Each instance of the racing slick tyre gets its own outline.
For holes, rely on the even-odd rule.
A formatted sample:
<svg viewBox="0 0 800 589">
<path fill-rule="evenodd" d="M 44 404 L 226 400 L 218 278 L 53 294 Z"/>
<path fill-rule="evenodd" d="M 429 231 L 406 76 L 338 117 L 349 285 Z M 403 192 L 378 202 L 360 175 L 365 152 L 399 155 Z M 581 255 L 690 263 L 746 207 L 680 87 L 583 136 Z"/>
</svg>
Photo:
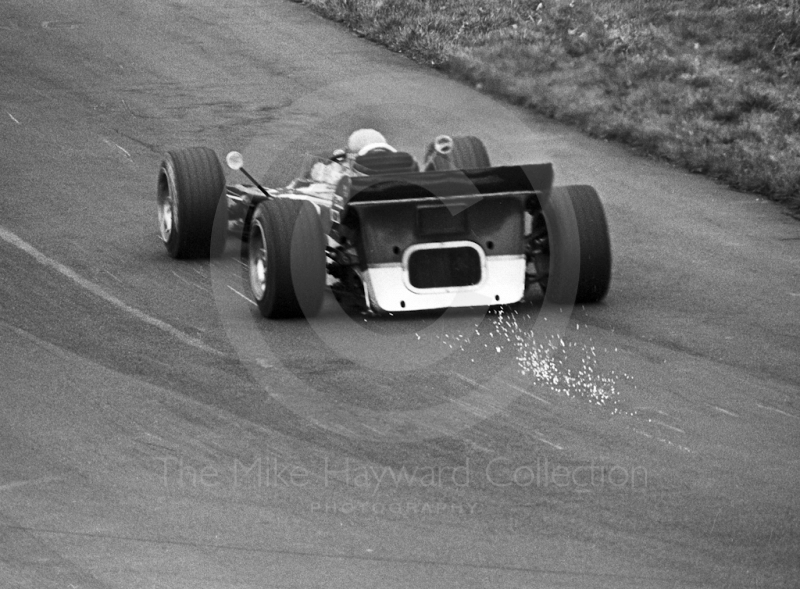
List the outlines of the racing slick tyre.
<svg viewBox="0 0 800 589">
<path fill-rule="evenodd" d="M 488 154 L 484 144 L 479 138 L 472 136 L 458 136 L 453 138 L 453 146 L 450 155 L 451 162 L 455 169 L 463 170 L 468 169 L 487 168 L 491 166 Z"/>
<path fill-rule="evenodd" d="M 437 171 L 448 170 L 463 170 L 485 168 L 491 167 L 489 156 L 484 144 L 479 138 L 472 136 L 457 136 L 452 138 L 452 146 L 448 154 L 436 153 L 434 141 L 427 146 L 425 160 L 431 162 L 431 167 Z"/>
<path fill-rule="evenodd" d="M 547 230 L 547 238 L 549 253 L 549 273 L 540 283 L 547 300 L 559 304 L 592 303 L 601 301 L 607 295 L 611 279 L 611 250 L 608 228 L 603 206 L 595 189 L 590 186 L 569 186 L 553 188 L 549 196 L 542 199 L 542 210 Z"/>
<path fill-rule="evenodd" d="M 158 216 L 160 235 L 170 256 L 183 259 L 204 258 L 221 254 L 224 249 L 227 236 L 227 200 L 224 195 L 225 179 L 222 167 L 216 155 L 211 149 L 202 146 L 166 152 L 160 166 L 157 191 Z"/>
<path fill-rule="evenodd" d="M 322 305 L 326 276 L 325 237 L 316 207 L 308 201 L 285 198 L 276 198 L 260 203 L 256 208 L 252 217 L 247 248 L 247 264 L 250 289 L 262 315 L 268 318 L 312 317 L 317 315 Z"/>
</svg>

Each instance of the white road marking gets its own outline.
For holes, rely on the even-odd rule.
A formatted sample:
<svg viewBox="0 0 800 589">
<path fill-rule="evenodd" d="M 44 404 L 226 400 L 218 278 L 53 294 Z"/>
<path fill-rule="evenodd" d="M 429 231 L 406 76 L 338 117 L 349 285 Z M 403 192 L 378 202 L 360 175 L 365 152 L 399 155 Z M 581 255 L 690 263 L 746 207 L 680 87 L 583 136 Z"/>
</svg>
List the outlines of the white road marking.
<svg viewBox="0 0 800 589">
<path fill-rule="evenodd" d="M 785 416 L 797 419 L 798 417 L 794 415 L 787 412 L 781 410 L 777 408 L 763 405 L 762 404 L 757 402 L 756 405 L 761 408 L 772 411 L 776 412 Z"/>
<path fill-rule="evenodd" d="M 464 381 L 472 385 L 472 386 L 481 388 L 489 392 L 492 392 L 489 388 L 459 373 L 455 372 L 454 375 Z M 564 448 L 544 438 L 540 432 L 534 432 L 538 440 L 559 450 L 563 450 Z M 489 417 L 488 413 L 484 415 L 479 412 L 477 408 L 471 407 L 459 400 L 451 401 L 457 403 L 465 407 L 474 414 L 480 417 Z M 535 397 L 544 403 L 549 404 L 549 402 L 530 393 L 503 380 L 500 382 L 518 391 Z"/>
<path fill-rule="evenodd" d="M 465 441 L 469 443 L 474 450 L 479 450 L 486 453 L 493 453 L 493 450 L 490 449 L 486 447 L 482 446 L 471 440 L 469 440 L 465 439 Z"/>
<path fill-rule="evenodd" d="M 739 416 L 735 413 L 717 406 L 712 406 L 714 409 L 727 415 L 734 417 L 738 417 Z"/>
<path fill-rule="evenodd" d="M 636 411 L 647 411 L 651 410 L 659 414 L 664 416 L 668 416 L 669 415 L 665 412 L 656 408 L 650 406 L 646 406 L 644 407 L 638 407 L 633 410 Z"/>
<path fill-rule="evenodd" d="M 344 436 L 353 438 L 358 437 L 358 434 L 354 431 L 340 424 L 335 424 L 329 428 L 333 430 L 337 433 Z"/>
<path fill-rule="evenodd" d="M 179 279 L 188 284 L 206 292 L 210 292 L 209 290 L 202 286 L 198 284 L 192 282 L 183 277 L 173 270 L 172 273 Z"/>
<path fill-rule="evenodd" d="M 62 477 L 43 477 L 43 478 L 31 480 L 21 481 L 13 481 L 9 483 L 0 485 L 0 491 L 9 490 L 30 485 L 34 484 L 45 483 L 55 481 L 62 480 Z"/>
<path fill-rule="evenodd" d="M 691 453 L 694 453 L 691 449 L 685 446 L 673 443 L 672 441 L 662 438 L 654 436 L 648 433 L 633 427 L 633 431 L 638 434 L 646 437 L 652 439 L 654 439 L 668 446 L 674 447 L 681 450 Z"/>
<path fill-rule="evenodd" d="M 7 112 L 8 115 L 16 124 L 21 125 L 21 122 L 17 119 L 9 112 Z"/>
<path fill-rule="evenodd" d="M 101 270 L 104 272 L 109 275 L 117 281 L 121 283 L 123 282 L 122 280 L 112 273 L 106 270 Z"/>
<path fill-rule="evenodd" d="M 559 450 L 563 450 L 563 447 L 560 446 L 551 442 L 544 438 L 542 434 L 538 431 L 534 431 L 534 433 L 537 437 L 536 439 L 555 448 Z"/>
<path fill-rule="evenodd" d="M 183 343 L 218 356 L 225 356 L 225 354 L 205 344 L 201 341 L 181 331 L 167 323 L 130 306 L 106 291 L 98 285 L 82 277 L 68 267 L 48 257 L 33 246 L 29 244 L 12 232 L 0 226 L 0 238 L 28 254 L 43 265 L 55 270 L 89 292 L 111 304 L 121 310 L 147 324 L 157 328 L 174 337 Z"/>
<path fill-rule="evenodd" d="M 490 410 L 485 410 L 481 411 L 480 408 L 474 406 L 467 403 L 460 399 L 451 399 L 450 401 L 451 403 L 459 405 L 472 414 L 482 419 L 486 419 L 492 414 Z"/>
<path fill-rule="evenodd" d="M 255 306 L 257 306 L 257 303 L 242 293 L 235 289 L 229 285 L 225 285 L 233 292 L 249 302 L 250 303 Z"/>
<path fill-rule="evenodd" d="M 43 21 L 40 26 L 45 29 L 52 29 L 61 28 L 74 29 L 79 27 L 81 23 L 66 21 Z"/>
<path fill-rule="evenodd" d="M 474 415 L 483 419 L 487 418 L 492 414 L 491 409 L 487 409 L 484 407 L 478 407 L 467 403 L 460 399 L 451 399 L 450 402 L 461 406 Z M 456 377 L 476 388 L 480 388 L 490 393 L 492 392 L 489 388 L 457 372 L 452 372 Z"/>
<path fill-rule="evenodd" d="M 385 432 L 384 432 L 372 427 L 365 424 L 361 424 L 363 428 L 367 429 L 381 436 L 385 435 Z"/>
<path fill-rule="evenodd" d="M 501 379 L 501 382 L 507 386 L 519 392 L 532 397 L 545 404 L 551 405 L 551 402 L 543 398 L 538 396 L 533 393 L 515 385 L 506 381 Z"/>
<path fill-rule="evenodd" d="M 475 387 L 479 387 L 488 390 L 485 386 L 459 373 L 455 372 L 453 374 L 458 378 L 471 385 Z"/>
<path fill-rule="evenodd" d="M 129 159 L 133 159 L 130 153 L 118 144 L 107 139 L 103 139 L 104 142 L 108 145 L 112 147 L 115 147 L 122 151 Z"/>
<path fill-rule="evenodd" d="M 648 421 L 657 425 L 676 431 L 680 433 L 685 433 L 685 431 L 679 428 L 665 423 L 658 420 L 649 419 Z"/>
</svg>

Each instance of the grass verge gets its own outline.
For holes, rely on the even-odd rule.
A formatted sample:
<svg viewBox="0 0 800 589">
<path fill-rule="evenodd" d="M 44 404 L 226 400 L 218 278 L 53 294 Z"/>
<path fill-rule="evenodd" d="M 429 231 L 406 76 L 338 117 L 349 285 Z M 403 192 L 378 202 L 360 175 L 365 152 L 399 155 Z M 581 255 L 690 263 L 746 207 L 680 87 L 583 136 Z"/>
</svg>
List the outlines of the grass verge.
<svg viewBox="0 0 800 589">
<path fill-rule="evenodd" d="M 325 16 L 341 22 L 366 37 L 461 78 L 488 91 L 562 121 L 575 125 L 594 136 L 620 141 L 692 171 L 714 177 L 738 189 L 757 193 L 786 204 L 795 216 L 800 215 L 800 0 L 460 0 L 301 0 Z"/>
</svg>

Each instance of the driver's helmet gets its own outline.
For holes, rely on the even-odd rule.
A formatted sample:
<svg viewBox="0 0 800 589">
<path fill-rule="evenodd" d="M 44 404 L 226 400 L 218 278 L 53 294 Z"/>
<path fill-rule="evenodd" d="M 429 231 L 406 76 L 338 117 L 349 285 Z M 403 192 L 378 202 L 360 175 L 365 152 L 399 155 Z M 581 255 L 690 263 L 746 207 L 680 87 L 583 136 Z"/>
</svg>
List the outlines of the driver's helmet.
<svg viewBox="0 0 800 589">
<path fill-rule="evenodd" d="M 365 128 L 354 131 L 349 137 L 347 143 L 347 150 L 350 154 L 357 155 L 362 155 L 374 148 L 380 148 L 392 152 L 397 151 L 389 145 L 385 137 L 381 133 L 374 129 Z"/>
</svg>

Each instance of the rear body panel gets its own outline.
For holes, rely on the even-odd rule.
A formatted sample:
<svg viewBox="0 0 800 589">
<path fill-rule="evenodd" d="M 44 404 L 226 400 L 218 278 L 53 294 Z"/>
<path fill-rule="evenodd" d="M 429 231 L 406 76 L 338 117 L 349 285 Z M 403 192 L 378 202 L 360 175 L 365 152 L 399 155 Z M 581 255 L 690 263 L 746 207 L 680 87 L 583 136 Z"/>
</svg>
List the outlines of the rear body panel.
<svg viewBox="0 0 800 589">
<path fill-rule="evenodd" d="M 376 311 L 394 312 L 449 307 L 482 306 L 519 302 L 524 293 L 525 279 L 524 223 L 526 193 L 508 193 L 471 198 L 455 197 L 420 199 L 401 201 L 356 203 L 352 205 L 360 224 L 362 270 L 370 305 Z"/>
<path fill-rule="evenodd" d="M 370 266 L 364 273 L 364 280 L 372 309 L 385 312 L 415 311 L 455 307 L 484 307 L 494 305 L 518 303 L 523 297 L 525 288 L 525 257 L 521 256 L 494 256 L 486 258 L 481 268 L 481 279 L 477 284 L 469 286 L 417 289 L 410 284 L 408 268 L 401 263 Z"/>
</svg>

